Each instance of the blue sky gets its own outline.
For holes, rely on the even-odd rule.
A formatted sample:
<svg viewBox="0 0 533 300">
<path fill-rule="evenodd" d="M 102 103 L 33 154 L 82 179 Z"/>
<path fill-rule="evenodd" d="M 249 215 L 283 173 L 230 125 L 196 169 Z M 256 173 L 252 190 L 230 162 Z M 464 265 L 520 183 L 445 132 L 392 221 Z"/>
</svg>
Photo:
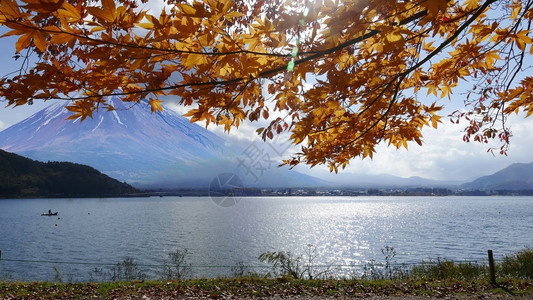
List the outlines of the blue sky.
<svg viewBox="0 0 533 300">
<path fill-rule="evenodd" d="M 381 174 L 386 173 L 403 177 L 418 176 L 435 179 L 456 180 L 468 180 L 481 176 L 491 174 L 515 162 L 528 163 L 533 161 L 530 149 L 533 149 L 533 118 L 526 118 L 519 114 L 511 117 L 508 122 L 513 133 L 510 150 L 508 156 L 494 155 L 486 152 L 489 147 L 500 147 L 498 142 L 491 145 L 472 143 L 463 143 L 462 138 L 464 125 L 454 125 L 447 118 L 443 118 L 443 122 L 438 129 L 427 128 L 423 131 L 424 137 L 424 146 L 419 146 L 415 143 L 409 144 L 409 150 L 403 149 L 398 150 L 384 145 L 379 145 L 373 159 L 354 159 L 343 173 L 372 174 Z M 50 104 L 37 101 L 34 105 L 13 108 L 5 106 L 3 101 L 0 105 L 0 131 L 22 120 Z M 264 143 L 254 134 L 258 124 L 246 124 L 228 134 L 224 133 L 222 128 L 212 126 L 208 128 L 232 143 L 244 147 L 253 142 Z M 0 75 L 3 76 L 18 69 L 20 63 L 13 60 L 15 38 L 8 37 L 0 39 L 0 51 L 4 54 L 0 56 Z M 304 167 L 297 167 L 299 171 L 322 177 L 326 176 L 330 181 L 335 179 L 329 175 L 325 167 L 316 167 L 312 169 Z M 454 92 L 452 100 L 442 99 L 442 103 L 454 109 L 463 107 L 462 97 L 457 97 L 458 93 Z M 284 153 L 299 150 L 296 146 Z M 425 91 L 422 91 L 420 97 L 425 97 Z M 454 97 L 461 98 L 454 101 Z M 184 108 L 177 108 L 179 112 Z"/>
</svg>

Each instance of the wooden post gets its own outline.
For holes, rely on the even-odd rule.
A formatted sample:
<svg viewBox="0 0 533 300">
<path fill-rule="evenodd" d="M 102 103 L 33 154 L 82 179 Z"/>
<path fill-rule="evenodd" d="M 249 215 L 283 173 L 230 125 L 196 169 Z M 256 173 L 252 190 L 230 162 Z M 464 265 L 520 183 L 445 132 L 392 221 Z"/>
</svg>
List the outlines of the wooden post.
<svg viewBox="0 0 533 300">
<path fill-rule="evenodd" d="M 494 263 L 493 252 L 492 250 L 488 250 L 489 268 L 490 276 L 490 280 L 491 284 L 496 284 L 495 265 Z"/>
</svg>

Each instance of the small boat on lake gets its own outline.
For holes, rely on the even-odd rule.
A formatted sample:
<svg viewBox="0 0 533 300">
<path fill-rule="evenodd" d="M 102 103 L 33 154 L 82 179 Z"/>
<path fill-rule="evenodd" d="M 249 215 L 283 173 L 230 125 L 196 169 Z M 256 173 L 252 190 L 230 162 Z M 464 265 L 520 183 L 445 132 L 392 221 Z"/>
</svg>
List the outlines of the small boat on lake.
<svg viewBox="0 0 533 300">
<path fill-rule="evenodd" d="M 52 213 L 50 209 L 48 212 L 49 213 L 44 213 L 40 215 L 43 216 L 57 216 L 58 214 L 58 212 L 56 212 Z"/>
</svg>

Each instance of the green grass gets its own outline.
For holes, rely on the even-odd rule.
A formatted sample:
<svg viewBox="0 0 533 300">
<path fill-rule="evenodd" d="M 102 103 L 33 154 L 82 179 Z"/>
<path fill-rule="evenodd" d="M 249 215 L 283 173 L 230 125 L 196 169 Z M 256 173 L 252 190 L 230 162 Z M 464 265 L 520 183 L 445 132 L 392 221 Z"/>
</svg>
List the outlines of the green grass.
<svg viewBox="0 0 533 300">
<path fill-rule="evenodd" d="M 400 280 L 312 280 L 280 278 L 238 277 L 236 278 L 197 279 L 170 281 L 133 281 L 102 283 L 74 283 L 76 284 L 37 282 L 30 283 L 12 282 L 0 282 L 0 299 L 83 299 L 98 298 L 103 299 L 112 298 L 117 299 L 138 298 L 144 296 L 160 299 L 182 297 L 219 298 L 237 297 L 310 296 L 352 297 L 391 296 L 435 296 L 439 297 L 452 296 L 481 297 L 501 295 L 533 295 L 532 282 L 528 280 L 517 279 L 500 281 L 496 287 L 485 280 L 464 281 L 456 280 L 424 280 L 420 279 Z"/>
<path fill-rule="evenodd" d="M 457 263 L 452 261 L 440 260 L 440 259 L 435 262 L 429 262 L 414 266 L 410 271 L 409 275 L 411 278 L 442 279 L 474 280 L 486 278 L 489 273 L 488 266 L 481 264 L 466 262 L 461 262 Z"/>
<path fill-rule="evenodd" d="M 366 275 L 348 279 L 330 279 L 326 277 L 319 279 L 295 278 L 288 273 L 278 269 L 279 277 L 269 277 L 259 274 L 238 277 L 207 279 L 203 278 L 193 279 L 182 279 L 151 281 L 147 280 L 131 280 L 102 282 L 76 283 L 24 282 L 0 281 L 0 299 L 122 299 L 147 297 L 158 299 L 168 299 L 180 297 L 211 298 L 249 297 L 260 298 L 276 296 L 285 297 L 289 296 L 308 297 L 318 296 L 339 297 L 407 296 L 430 296 L 439 297 L 454 296 L 470 298 L 504 295 L 533 297 L 533 251 L 530 247 L 506 257 L 496 265 L 497 285 L 489 283 L 488 265 L 468 262 L 455 262 L 440 259 L 416 265 L 409 269 L 395 267 L 392 262 L 395 252 L 389 247 L 389 251 L 385 251 L 386 263 L 379 265 L 373 262 L 365 269 Z M 126 278 L 128 274 L 140 275 L 136 266 L 132 259 L 130 264 L 123 264 L 121 270 L 116 270 L 117 278 Z M 302 266 L 294 263 L 301 258 L 288 256 L 287 264 L 294 264 L 296 270 L 300 273 Z"/>
<path fill-rule="evenodd" d="M 505 256 L 503 261 L 497 267 L 497 272 L 500 277 L 508 278 L 512 278 L 533 279 L 533 249 L 526 247 L 526 248 L 514 254 Z"/>
<path fill-rule="evenodd" d="M 481 264 L 469 262 L 456 262 L 439 259 L 436 261 L 425 262 L 415 266 L 409 271 L 409 278 L 441 279 L 476 280 L 489 278 L 489 268 L 487 264 Z M 530 248 L 526 248 L 512 255 L 506 255 L 503 260 L 495 263 L 496 277 L 502 279 L 516 279 L 533 280 L 533 250 Z"/>
</svg>

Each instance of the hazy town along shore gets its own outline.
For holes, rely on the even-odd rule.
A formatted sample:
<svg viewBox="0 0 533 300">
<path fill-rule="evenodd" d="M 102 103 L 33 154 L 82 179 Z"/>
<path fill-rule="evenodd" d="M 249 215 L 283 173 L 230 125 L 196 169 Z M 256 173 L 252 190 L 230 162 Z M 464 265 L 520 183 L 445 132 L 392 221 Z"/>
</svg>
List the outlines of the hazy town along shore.
<svg viewBox="0 0 533 300">
<path fill-rule="evenodd" d="M 241 188 L 237 190 L 231 189 L 218 191 L 218 195 L 233 195 L 237 193 L 240 196 L 266 196 L 270 197 L 305 196 L 498 196 L 529 196 L 533 195 L 533 190 L 469 190 L 445 188 L 429 188 L 421 187 L 413 188 L 399 187 L 377 188 L 345 188 L 323 187 L 312 188 L 308 187 L 300 188 Z M 213 193 L 208 189 L 159 189 L 144 190 L 138 195 L 147 196 L 209 196 Z"/>
</svg>

